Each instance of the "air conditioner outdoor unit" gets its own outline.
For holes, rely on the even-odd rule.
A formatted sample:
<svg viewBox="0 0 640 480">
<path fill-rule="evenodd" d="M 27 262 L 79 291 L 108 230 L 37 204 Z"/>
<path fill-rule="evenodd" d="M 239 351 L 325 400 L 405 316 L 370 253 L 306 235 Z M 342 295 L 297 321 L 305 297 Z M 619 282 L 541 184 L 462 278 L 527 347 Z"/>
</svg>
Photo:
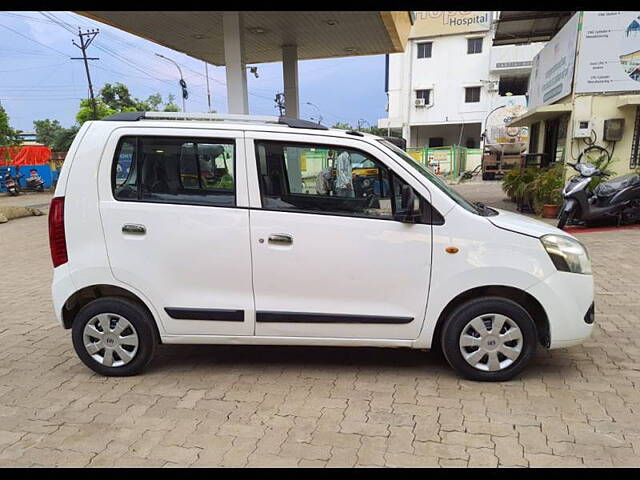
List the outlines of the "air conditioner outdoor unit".
<svg viewBox="0 0 640 480">
<path fill-rule="evenodd" d="M 415 106 L 418 107 L 425 107 L 426 103 L 424 98 L 416 98 L 415 101 Z"/>
</svg>

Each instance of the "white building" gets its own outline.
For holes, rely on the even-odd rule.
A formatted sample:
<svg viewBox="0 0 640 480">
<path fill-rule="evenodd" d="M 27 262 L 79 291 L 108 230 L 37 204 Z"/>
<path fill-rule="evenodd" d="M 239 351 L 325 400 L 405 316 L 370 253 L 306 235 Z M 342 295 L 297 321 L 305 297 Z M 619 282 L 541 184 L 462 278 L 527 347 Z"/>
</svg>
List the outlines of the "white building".
<svg viewBox="0 0 640 480">
<path fill-rule="evenodd" d="M 428 147 L 458 145 L 479 149 L 486 118 L 493 109 L 510 101 L 525 105 L 528 80 L 533 58 L 544 45 L 543 43 L 494 47 L 492 24 L 498 12 L 439 12 L 418 11 L 404 53 L 389 54 L 387 69 L 388 117 L 378 121 L 378 127 L 401 131 L 409 147 Z"/>
</svg>

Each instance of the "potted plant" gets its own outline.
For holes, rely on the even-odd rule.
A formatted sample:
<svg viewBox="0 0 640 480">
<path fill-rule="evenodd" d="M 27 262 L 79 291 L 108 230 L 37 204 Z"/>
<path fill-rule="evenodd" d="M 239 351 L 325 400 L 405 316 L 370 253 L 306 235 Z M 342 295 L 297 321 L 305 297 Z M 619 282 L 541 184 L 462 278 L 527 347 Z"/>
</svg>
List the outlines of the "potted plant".
<svg viewBox="0 0 640 480">
<path fill-rule="evenodd" d="M 519 169 L 512 169 L 507 172 L 504 176 L 502 180 L 502 189 L 506 194 L 510 201 L 516 201 L 516 191 L 520 182 L 522 177 L 521 173 Z"/>
<path fill-rule="evenodd" d="M 564 164 L 558 162 L 557 164 L 539 173 L 533 183 L 533 189 L 535 197 L 536 212 L 541 212 L 544 218 L 557 218 L 562 201 L 562 192 L 564 184 Z"/>
</svg>

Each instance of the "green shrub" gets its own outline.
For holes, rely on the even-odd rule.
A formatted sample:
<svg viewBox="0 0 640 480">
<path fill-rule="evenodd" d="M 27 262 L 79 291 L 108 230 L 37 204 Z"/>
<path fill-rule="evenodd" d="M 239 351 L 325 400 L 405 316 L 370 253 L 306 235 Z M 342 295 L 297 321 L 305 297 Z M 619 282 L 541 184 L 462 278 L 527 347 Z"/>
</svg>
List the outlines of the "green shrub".
<svg viewBox="0 0 640 480">
<path fill-rule="evenodd" d="M 565 167 L 564 163 L 556 163 L 555 165 L 543 170 L 539 170 L 534 180 L 531 188 L 534 193 L 534 208 L 536 212 L 540 212 L 543 205 L 560 205 L 562 201 L 562 192 L 564 185 L 564 173 Z"/>
</svg>

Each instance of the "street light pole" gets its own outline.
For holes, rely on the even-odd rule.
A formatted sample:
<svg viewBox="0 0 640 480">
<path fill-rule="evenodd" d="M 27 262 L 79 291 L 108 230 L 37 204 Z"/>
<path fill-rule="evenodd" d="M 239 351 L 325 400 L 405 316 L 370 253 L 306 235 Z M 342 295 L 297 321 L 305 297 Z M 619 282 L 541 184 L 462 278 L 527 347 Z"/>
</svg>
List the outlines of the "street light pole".
<svg viewBox="0 0 640 480">
<path fill-rule="evenodd" d="M 208 70 L 208 65 L 206 61 L 205 64 L 205 73 L 207 90 L 208 110 L 209 113 L 211 113 L 211 99 L 209 83 Z"/>
<path fill-rule="evenodd" d="M 182 72 L 178 64 L 173 60 L 162 55 L 158 53 L 155 53 L 155 55 L 160 57 L 174 64 L 177 68 L 179 72 L 180 78 L 180 83 L 183 88 L 182 98 L 183 108 L 183 112 L 186 112 L 185 98 L 184 91 L 184 85 L 186 85 L 183 78 Z"/>
<path fill-rule="evenodd" d="M 306 104 L 311 106 L 317 109 L 318 113 L 318 125 L 320 125 L 322 118 L 319 107 L 316 105 L 310 102 L 305 102 Z"/>
</svg>

